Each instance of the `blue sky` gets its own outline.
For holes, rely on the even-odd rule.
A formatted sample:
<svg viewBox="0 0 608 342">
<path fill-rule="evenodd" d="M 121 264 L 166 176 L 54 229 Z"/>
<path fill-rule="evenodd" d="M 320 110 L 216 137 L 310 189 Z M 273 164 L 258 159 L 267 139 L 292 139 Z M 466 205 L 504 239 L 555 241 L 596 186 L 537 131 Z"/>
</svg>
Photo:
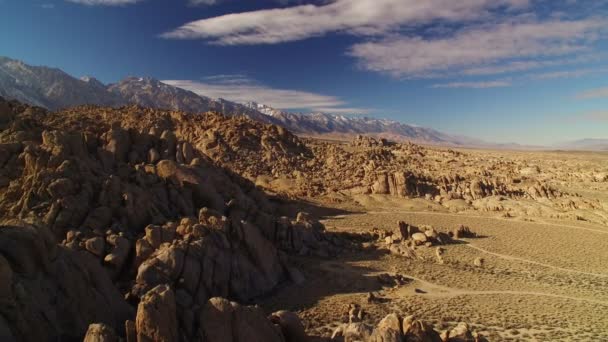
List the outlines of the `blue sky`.
<svg viewBox="0 0 608 342">
<path fill-rule="evenodd" d="M 608 1 L 602 0 L 303 0 L 43 0 L 0 0 L 0 55 L 20 59 L 29 64 L 58 67 L 75 76 L 91 75 L 106 83 L 115 82 L 127 76 L 151 76 L 214 98 L 222 97 L 239 102 L 254 100 L 283 109 L 358 114 L 392 119 L 495 142 L 517 142 L 527 144 L 545 144 L 583 138 L 608 138 Z"/>
</svg>

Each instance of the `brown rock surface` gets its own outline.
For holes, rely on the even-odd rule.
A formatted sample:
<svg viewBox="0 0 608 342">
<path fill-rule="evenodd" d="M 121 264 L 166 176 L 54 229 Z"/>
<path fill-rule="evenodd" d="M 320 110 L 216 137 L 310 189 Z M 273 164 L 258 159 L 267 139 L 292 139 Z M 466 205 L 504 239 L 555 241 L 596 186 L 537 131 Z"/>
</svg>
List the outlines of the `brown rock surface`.
<svg viewBox="0 0 608 342">
<path fill-rule="evenodd" d="M 135 324 L 137 333 L 137 340 L 141 342 L 148 341 L 171 342 L 178 341 L 179 336 L 178 331 L 177 312 L 174 292 L 166 285 L 159 285 L 148 292 L 142 297 L 138 306 Z"/>
<path fill-rule="evenodd" d="M 315 217 L 341 212 L 335 208 L 323 208 L 309 198 L 324 198 L 340 203 L 368 197 L 351 205 L 360 209 L 369 197 L 386 201 L 412 199 L 417 206 L 439 208 L 437 215 L 449 210 L 508 211 L 511 200 L 527 201 L 568 215 L 584 208 L 601 209 L 603 204 L 557 190 L 545 167 L 539 172 L 529 172 L 526 166 L 497 159 L 483 161 L 474 154 L 359 137 L 349 145 L 297 138 L 286 130 L 236 117 L 229 118 L 211 113 L 197 115 L 132 107 L 114 109 L 86 106 L 55 113 L 0 100 L 0 167 L 0 304 L 0 339 L 33 341 L 70 339 L 109 340 L 118 336 L 131 340 L 284 341 L 308 341 L 309 324 L 330 325 L 336 322 L 301 321 L 296 314 L 280 310 L 268 317 L 263 308 L 230 302 L 257 303 L 283 289 L 280 285 L 321 287 L 314 298 L 303 296 L 303 308 L 334 294 L 332 284 L 323 282 L 323 273 L 336 272 L 335 286 L 349 296 L 380 291 L 379 286 L 398 291 L 412 280 L 403 276 L 385 276 L 364 264 L 353 270 L 344 265 L 325 265 L 339 256 L 371 256 L 410 267 L 410 272 L 430 258 L 433 272 L 459 266 L 455 259 L 467 246 L 443 259 L 443 251 L 424 246 L 464 243 L 450 239 L 444 226 L 414 226 L 401 221 L 396 232 L 391 226 L 383 236 L 326 229 Z M 366 321 L 361 312 L 335 332 L 346 341 L 439 341 L 439 335 L 430 324 L 407 316 L 402 322 L 398 314 L 382 314 Z M 469 327 L 458 326 L 448 331 L 449 337 L 467 340 L 473 335 Z M 451 232 L 456 239 L 477 237 L 464 225 Z M 377 311 L 391 300 L 383 292 L 370 305 Z M 487 267 L 472 267 L 468 257 L 464 271 L 486 276 Z M 598 184 L 605 180 L 600 170 L 593 170 L 586 177 Z M 416 284 L 425 290 L 407 295 L 424 296 L 426 285 Z M 310 271 L 309 263 L 320 265 L 321 271 Z M 353 279 L 353 272 L 367 275 Z"/>
</svg>

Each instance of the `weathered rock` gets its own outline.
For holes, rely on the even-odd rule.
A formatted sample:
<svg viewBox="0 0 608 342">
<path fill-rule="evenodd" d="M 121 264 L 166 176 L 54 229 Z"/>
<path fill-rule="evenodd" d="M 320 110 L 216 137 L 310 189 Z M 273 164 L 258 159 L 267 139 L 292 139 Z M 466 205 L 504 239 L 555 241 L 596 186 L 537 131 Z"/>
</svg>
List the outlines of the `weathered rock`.
<svg viewBox="0 0 608 342">
<path fill-rule="evenodd" d="M 101 230 L 106 228 L 111 225 L 112 217 L 112 209 L 108 207 L 102 206 L 96 208 L 89 213 L 82 226 L 89 228 L 93 230 Z"/>
<path fill-rule="evenodd" d="M 310 341 L 306 333 L 303 325 L 299 317 L 295 313 L 287 311 L 282 310 L 274 313 L 270 316 L 270 321 L 280 327 L 286 342 L 305 342 Z"/>
<path fill-rule="evenodd" d="M 138 342 L 152 341 L 167 342 L 179 341 L 176 305 L 174 293 L 168 285 L 159 285 L 151 290 L 142 297 L 137 310 L 136 323 L 137 338 Z"/>
<path fill-rule="evenodd" d="M 405 341 L 428 342 L 441 342 L 441 339 L 439 335 L 428 323 L 418 320 L 413 316 L 408 316 L 403 319 L 403 324 L 402 324 Z"/>
<path fill-rule="evenodd" d="M 100 257 L 104 256 L 105 248 L 105 242 L 103 238 L 99 237 L 96 237 L 88 239 L 85 242 L 85 248 L 90 252 L 96 256 Z"/>
<path fill-rule="evenodd" d="M 349 342 L 368 341 L 373 333 L 373 328 L 366 324 L 359 322 L 342 325 L 335 329 L 331 336 L 332 340 L 336 339 L 341 337 L 344 342 Z"/>
<path fill-rule="evenodd" d="M 83 342 L 118 342 L 119 340 L 114 330 L 110 327 L 104 324 L 90 324 L 85 336 Z"/>
<path fill-rule="evenodd" d="M 132 310 L 112 283 L 96 258 L 86 251 L 73 251 L 54 244 L 52 235 L 47 228 L 24 226 L 0 226 L 0 275 L 0 303 L 0 312 L 8 318 L 11 334 L 16 340 L 35 341 L 54 339 L 80 339 L 85 335 L 89 322 L 100 322 L 116 329 L 133 314 Z M 19 283 L 17 287 L 9 285 Z"/>
<path fill-rule="evenodd" d="M 371 342 L 400 342 L 404 340 L 402 329 L 401 320 L 397 315 L 393 313 L 388 315 L 379 322 L 378 326 L 374 330 L 369 340 Z"/>
<path fill-rule="evenodd" d="M 460 322 L 456 327 L 449 331 L 448 336 L 448 342 L 475 342 L 476 339 L 473 336 L 467 323 Z"/>
<path fill-rule="evenodd" d="M 275 326 L 266 318 L 261 309 L 254 307 L 245 307 L 221 298 L 211 298 L 203 309 L 200 318 L 200 329 L 199 334 L 205 341 L 212 342 L 246 341 L 257 342 L 283 342 L 285 341 L 280 328 Z"/>
<path fill-rule="evenodd" d="M 121 236 L 117 235 L 111 235 L 107 237 L 107 242 L 114 247 L 111 252 L 106 255 L 104 259 L 105 262 L 110 265 L 115 272 L 119 272 L 123 267 L 128 256 L 130 248 L 129 240 Z"/>
<path fill-rule="evenodd" d="M 417 244 L 423 244 L 428 241 L 428 240 L 427 236 L 423 233 L 414 233 L 412 236 L 412 240 Z"/>
</svg>

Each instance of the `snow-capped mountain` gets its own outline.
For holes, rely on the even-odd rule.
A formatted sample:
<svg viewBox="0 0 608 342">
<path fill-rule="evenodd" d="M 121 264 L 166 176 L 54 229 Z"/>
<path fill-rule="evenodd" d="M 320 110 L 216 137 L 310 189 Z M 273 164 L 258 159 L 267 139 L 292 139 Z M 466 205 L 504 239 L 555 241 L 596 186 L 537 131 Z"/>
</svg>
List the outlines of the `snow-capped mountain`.
<svg viewBox="0 0 608 342">
<path fill-rule="evenodd" d="M 84 104 L 93 104 L 107 106 L 116 106 L 135 104 L 147 107 L 176 110 L 194 113 L 214 111 L 229 115 L 243 115 L 257 121 L 280 125 L 298 134 L 321 136 L 346 137 L 355 134 L 364 134 L 404 141 L 409 140 L 422 143 L 449 145 L 484 145 L 481 141 L 464 137 L 451 136 L 432 129 L 405 124 L 396 121 L 356 116 L 352 116 L 323 113 L 296 113 L 275 109 L 270 106 L 253 102 L 241 104 L 222 99 L 212 99 L 193 92 L 172 86 L 151 78 L 129 77 L 115 84 L 106 85 L 92 77 L 75 78 L 58 69 L 39 66 L 31 66 L 16 60 L 0 57 L 0 96 L 53 110 Z"/>
<path fill-rule="evenodd" d="M 126 104 L 135 104 L 146 107 L 168 109 L 194 113 L 213 111 L 233 116 L 238 115 L 244 115 L 256 120 L 270 123 L 274 121 L 255 110 L 240 104 L 222 99 L 212 99 L 208 97 L 198 95 L 190 91 L 169 85 L 152 78 L 148 78 L 128 77 L 118 83 L 109 85 L 107 89 L 121 98 Z"/>
<path fill-rule="evenodd" d="M 31 66 L 19 61 L 0 56 L 0 96 L 10 99 L 14 99 L 22 102 L 51 109 L 57 109 L 70 106 L 92 103 L 107 106 L 112 106 L 120 104 L 121 100 L 109 92 L 94 79 L 81 80 L 77 79 L 58 69 L 38 66 Z"/>
<path fill-rule="evenodd" d="M 433 129 L 412 125 L 405 124 L 398 121 L 357 116 L 323 113 L 319 112 L 306 114 L 279 110 L 266 105 L 253 102 L 248 102 L 247 106 L 273 118 L 281 125 L 296 133 L 312 135 L 322 135 L 345 136 L 355 134 L 373 135 L 394 140 L 406 140 L 424 143 L 451 145 L 481 145 L 486 143 L 477 139 L 448 135 Z"/>
<path fill-rule="evenodd" d="M 244 105 L 221 99 L 214 100 L 177 87 L 172 86 L 151 78 L 128 77 L 115 84 L 106 85 L 94 78 L 87 76 L 77 79 L 59 69 L 40 66 L 31 66 L 20 61 L 0 56 L 0 96 L 53 110 L 85 104 L 93 104 L 105 106 L 118 106 L 132 104 L 155 108 L 176 110 L 195 113 L 210 111 L 214 111 L 229 115 L 244 115 L 263 122 L 274 123 L 272 119 Z"/>
</svg>

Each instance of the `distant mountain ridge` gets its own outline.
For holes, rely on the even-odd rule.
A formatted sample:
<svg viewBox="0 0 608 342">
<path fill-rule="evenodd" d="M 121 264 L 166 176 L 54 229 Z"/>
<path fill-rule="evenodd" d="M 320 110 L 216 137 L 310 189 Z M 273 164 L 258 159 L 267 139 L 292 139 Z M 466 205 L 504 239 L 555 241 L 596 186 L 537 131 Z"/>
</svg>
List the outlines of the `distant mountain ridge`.
<svg viewBox="0 0 608 342">
<path fill-rule="evenodd" d="M 581 150 L 604 151 L 608 151 L 608 139 L 594 139 L 588 138 L 590 139 L 583 139 L 571 141 L 566 142 L 555 145 L 556 148 L 572 150 Z"/>
<path fill-rule="evenodd" d="M 408 140 L 421 143 L 445 145 L 479 145 L 485 143 L 479 140 L 448 135 L 433 129 L 404 124 L 396 121 L 372 118 L 321 113 L 304 114 L 288 112 L 253 102 L 241 104 L 222 99 L 212 99 L 193 92 L 172 86 L 152 78 L 128 77 L 115 84 L 106 85 L 92 77 L 75 78 L 59 69 L 40 66 L 31 66 L 19 61 L 0 56 L 0 96 L 53 110 L 85 104 L 92 104 L 106 106 L 117 106 L 133 104 L 154 108 L 176 110 L 195 113 L 200 112 L 213 111 L 232 116 L 242 115 L 261 122 L 280 125 L 298 134 L 321 136 L 347 137 L 354 134 L 363 134 L 403 141 Z"/>
<path fill-rule="evenodd" d="M 31 66 L 20 61 L 0 56 L 0 96 L 9 99 L 54 110 L 86 104 L 114 107 L 131 104 L 160 109 L 176 110 L 194 113 L 212 111 L 231 116 L 242 115 L 261 122 L 283 126 L 295 133 L 302 135 L 347 139 L 356 134 L 367 135 L 398 141 L 409 141 L 425 144 L 448 146 L 507 148 L 521 145 L 509 144 L 494 144 L 468 137 L 447 134 L 434 129 L 401 123 L 397 121 L 357 116 L 351 116 L 316 112 L 308 114 L 289 112 L 254 102 L 242 104 L 222 99 L 214 99 L 183 89 L 166 84 L 156 79 L 144 77 L 128 77 L 115 84 L 106 85 L 92 77 L 75 78 L 59 69 L 42 66 Z"/>
<path fill-rule="evenodd" d="M 445 145 L 487 145 L 489 144 L 477 139 L 446 134 L 433 129 L 401 123 L 393 120 L 381 119 L 358 116 L 349 116 L 317 112 L 308 114 L 294 113 L 272 108 L 266 105 L 249 101 L 248 106 L 276 119 L 281 125 L 296 133 L 316 135 L 341 135 L 364 134 L 387 138 L 393 140 L 408 140 L 418 142 Z"/>
<path fill-rule="evenodd" d="M 98 81 L 91 78 L 83 80 L 72 77 L 60 69 L 28 65 L 22 62 L 4 57 L 0 57 L 0 96 L 33 105 L 55 110 L 61 108 L 84 104 L 96 104 L 106 106 L 115 106 L 121 104 L 121 99 L 110 92 Z"/>
</svg>

